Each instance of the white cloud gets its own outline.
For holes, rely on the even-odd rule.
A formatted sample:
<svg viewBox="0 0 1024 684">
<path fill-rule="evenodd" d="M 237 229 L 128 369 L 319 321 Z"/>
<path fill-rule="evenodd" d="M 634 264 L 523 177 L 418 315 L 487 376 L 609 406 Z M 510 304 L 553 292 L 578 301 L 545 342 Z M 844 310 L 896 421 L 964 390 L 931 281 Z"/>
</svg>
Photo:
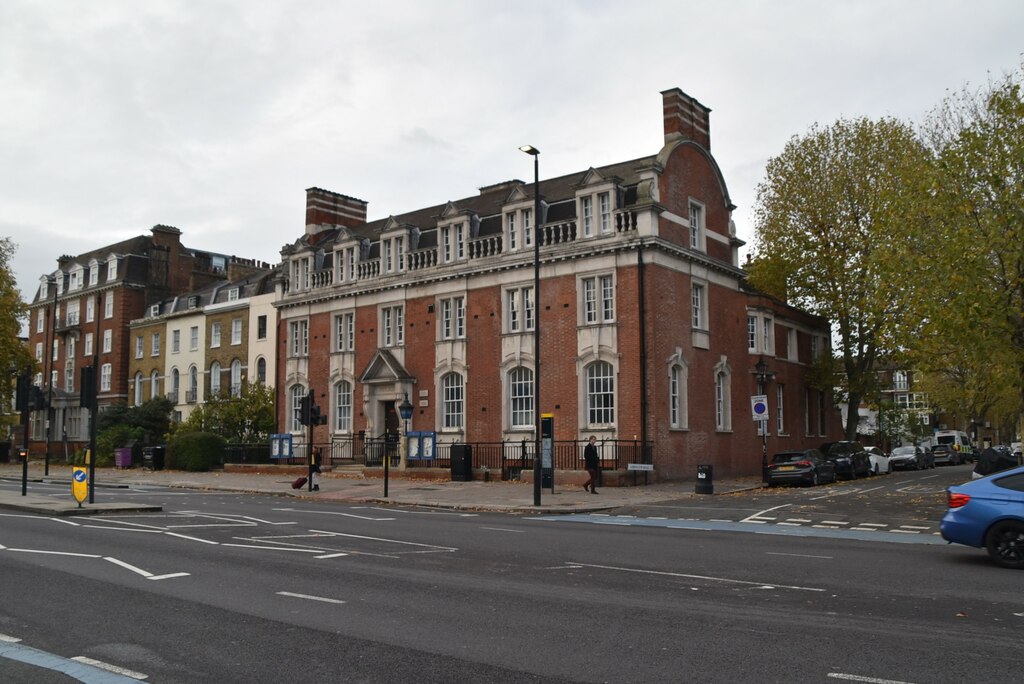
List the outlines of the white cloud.
<svg viewBox="0 0 1024 684">
<path fill-rule="evenodd" d="M 712 148 L 732 193 L 740 236 L 752 241 L 751 208 L 766 159 L 780 152 L 788 137 L 841 116 L 894 116 L 918 121 L 947 94 L 969 81 L 978 84 L 1019 66 L 1024 3 L 1001 0 L 919 0 L 828 3 L 801 1 L 708 3 L 684 0 L 498 2 L 493 0 L 377 3 L 312 1 L 298 5 L 282 0 L 134 1 L 10 0 L 0 4 L 0 229 L 21 246 L 13 261 L 25 296 L 31 296 L 39 276 L 54 269 L 59 254 L 76 254 L 142 233 L 158 222 L 178 226 L 189 246 L 277 262 L 280 247 L 303 233 L 305 187 L 318 186 L 367 200 L 371 219 L 473 194 L 479 186 L 532 175 L 532 164 L 516 148 L 526 142 L 541 148 L 541 179 L 656 153 L 662 142 L 660 91 L 677 86 L 712 108 Z"/>
</svg>

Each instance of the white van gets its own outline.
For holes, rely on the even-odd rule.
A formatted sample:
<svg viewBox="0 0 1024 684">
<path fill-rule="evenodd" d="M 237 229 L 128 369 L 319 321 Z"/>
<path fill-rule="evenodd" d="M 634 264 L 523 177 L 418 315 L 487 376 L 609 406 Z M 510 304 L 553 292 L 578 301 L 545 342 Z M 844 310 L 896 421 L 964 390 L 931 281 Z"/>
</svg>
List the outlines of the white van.
<svg viewBox="0 0 1024 684">
<path fill-rule="evenodd" d="M 934 433 L 935 445 L 944 445 L 949 446 L 951 450 L 958 453 L 960 462 L 970 460 L 974 460 L 975 457 L 969 436 L 964 431 L 950 430 L 939 430 Z"/>
</svg>

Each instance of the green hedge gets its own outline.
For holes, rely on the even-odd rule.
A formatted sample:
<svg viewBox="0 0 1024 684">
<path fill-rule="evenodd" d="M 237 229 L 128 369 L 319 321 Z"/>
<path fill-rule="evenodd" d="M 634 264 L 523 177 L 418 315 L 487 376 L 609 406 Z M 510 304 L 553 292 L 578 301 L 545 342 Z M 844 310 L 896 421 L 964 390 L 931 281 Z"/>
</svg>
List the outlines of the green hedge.
<svg viewBox="0 0 1024 684">
<path fill-rule="evenodd" d="M 165 467 L 169 469 L 192 471 L 207 471 L 222 464 L 224 449 L 226 442 L 224 438 L 217 434 L 202 432 L 176 433 L 169 441 L 167 446 Z"/>
</svg>

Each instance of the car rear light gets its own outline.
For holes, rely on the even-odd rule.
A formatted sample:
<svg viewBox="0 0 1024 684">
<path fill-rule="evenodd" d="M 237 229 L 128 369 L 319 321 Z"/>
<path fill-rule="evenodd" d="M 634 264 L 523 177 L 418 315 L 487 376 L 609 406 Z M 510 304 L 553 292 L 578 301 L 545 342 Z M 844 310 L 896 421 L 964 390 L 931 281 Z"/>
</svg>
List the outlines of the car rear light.
<svg viewBox="0 0 1024 684">
<path fill-rule="evenodd" d="M 795 463 L 794 465 L 801 467 L 808 467 L 806 468 L 812 467 L 813 464 L 809 461 L 806 460 Z"/>
<path fill-rule="evenodd" d="M 950 492 L 948 494 L 948 508 L 960 508 L 967 504 L 970 500 L 970 495 L 962 493 Z"/>
</svg>

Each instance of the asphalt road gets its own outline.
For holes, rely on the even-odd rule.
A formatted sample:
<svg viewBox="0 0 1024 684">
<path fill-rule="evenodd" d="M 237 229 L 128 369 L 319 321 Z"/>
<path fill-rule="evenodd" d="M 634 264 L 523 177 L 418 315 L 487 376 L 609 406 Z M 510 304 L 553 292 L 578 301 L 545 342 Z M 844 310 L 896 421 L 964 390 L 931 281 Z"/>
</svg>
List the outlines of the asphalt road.
<svg viewBox="0 0 1024 684">
<path fill-rule="evenodd" d="M 590 682 L 1017 682 L 1024 617 L 1018 573 L 993 567 L 981 551 L 938 544 L 930 533 L 864 533 L 849 529 L 739 521 L 775 505 L 824 507 L 828 500 L 804 501 L 812 490 L 786 490 L 706 499 L 707 510 L 688 519 L 623 512 L 602 516 L 520 516 L 326 504 L 257 496 L 153 490 L 116 492 L 165 506 L 163 513 L 69 520 L 6 514 L 0 516 L 0 634 L 22 640 L 15 645 L 64 658 L 82 656 L 146 676 L 149 682 L 355 681 Z M 931 475 L 957 476 L 948 470 L 902 474 L 840 484 L 830 519 L 863 507 L 855 497 L 885 497 L 885 491 L 839 494 L 845 487 L 918 487 Z M 52 670 L 37 669 L 41 679 L 23 679 L 26 665 L 0 656 L 0 680 L 58 682 Z"/>
</svg>

